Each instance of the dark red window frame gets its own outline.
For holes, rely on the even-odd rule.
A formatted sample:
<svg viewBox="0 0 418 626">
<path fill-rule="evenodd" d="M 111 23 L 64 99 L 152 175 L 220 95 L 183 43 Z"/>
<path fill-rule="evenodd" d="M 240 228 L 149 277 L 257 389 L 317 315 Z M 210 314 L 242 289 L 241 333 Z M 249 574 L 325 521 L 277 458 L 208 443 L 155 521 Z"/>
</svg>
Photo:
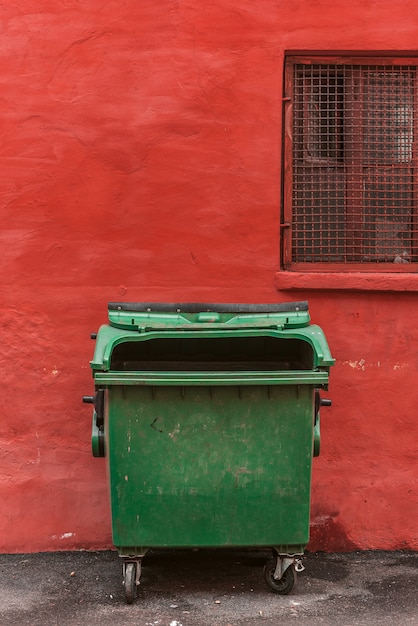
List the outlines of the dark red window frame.
<svg viewBox="0 0 418 626">
<path fill-rule="evenodd" d="M 282 264 L 284 269 L 298 271 L 328 271 L 418 272 L 418 156 L 416 143 L 418 135 L 418 58 L 388 57 L 289 55 L 285 60 L 283 213 L 282 218 Z"/>
</svg>

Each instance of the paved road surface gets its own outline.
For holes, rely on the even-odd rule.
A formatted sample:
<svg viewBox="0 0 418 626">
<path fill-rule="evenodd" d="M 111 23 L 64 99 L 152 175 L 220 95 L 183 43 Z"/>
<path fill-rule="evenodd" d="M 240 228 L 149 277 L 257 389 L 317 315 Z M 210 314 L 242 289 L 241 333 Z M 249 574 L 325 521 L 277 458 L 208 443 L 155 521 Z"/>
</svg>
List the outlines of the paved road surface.
<svg viewBox="0 0 418 626">
<path fill-rule="evenodd" d="M 418 552 L 358 552 L 343 554 L 307 554 L 304 559 L 305 571 L 298 575 L 297 585 L 290 596 L 275 595 L 267 586 L 262 573 L 264 564 L 270 555 L 267 551 L 201 551 L 170 551 L 149 553 L 144 560 L 139 596 L 133 605 L 126 605 L 121 578 L 121 564 L 115 552 L 69 552 L 22 555 L 0 555 L 0 626 L 113 626 L 122 625 L 159 626 L 276 626 L 280 624 L 356 626 L 418 626 Z"/>
</svg>

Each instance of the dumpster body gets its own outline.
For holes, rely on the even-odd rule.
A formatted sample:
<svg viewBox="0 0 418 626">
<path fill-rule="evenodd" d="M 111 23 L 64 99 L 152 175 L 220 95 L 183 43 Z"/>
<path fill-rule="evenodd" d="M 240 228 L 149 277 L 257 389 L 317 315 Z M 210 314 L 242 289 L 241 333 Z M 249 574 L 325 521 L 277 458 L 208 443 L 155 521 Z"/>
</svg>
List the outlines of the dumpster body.
<svg viewBox="0 0 418 626">
<path fill-rule="evenodd" d="M 106 457 L 109 476 L 113 541 L 124 561 L 123 565 L 126 596 L 129 602 L 133 600 L 140 577 L 142 557 L 149 548 L 272 547 L 276 556 L 265 568 L 266 581 L 275 592 L 287 593 L 294 585 L 294 569 L 301 569 L 300 558 L 309 540 L 309 524 L 312 458 L 319 450 L 319 388 L 327 389 L 330 366 L 334 363 L 322 330 L 311 323 L 306 302 L 269 305 L 235 305 L 124 303 L 109 303 L 109 323 L 99 329 L 92 367 L 95 386 L 93 421 L 93 454 Z"/>
</svg>

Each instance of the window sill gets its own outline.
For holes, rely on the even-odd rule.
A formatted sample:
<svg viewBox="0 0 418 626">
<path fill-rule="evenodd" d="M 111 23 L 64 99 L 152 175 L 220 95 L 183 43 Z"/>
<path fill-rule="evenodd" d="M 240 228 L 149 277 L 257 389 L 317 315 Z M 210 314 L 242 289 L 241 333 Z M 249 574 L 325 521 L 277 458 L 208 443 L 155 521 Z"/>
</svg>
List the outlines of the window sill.
<svg viewBox="0 0 418 626">
<path fill-rule="evenodd" d="M 332 290 L 355 291 L 385 291 L 408 292 L 418 292 L 418 274 L 412 273 L 385 273 L 369 272 L 365 273 L 355 272 L 303 272 L 281 271 L 276 273 L 275 280 L 275 286 L 278 291 L 309 290 Z"/>
</svg>

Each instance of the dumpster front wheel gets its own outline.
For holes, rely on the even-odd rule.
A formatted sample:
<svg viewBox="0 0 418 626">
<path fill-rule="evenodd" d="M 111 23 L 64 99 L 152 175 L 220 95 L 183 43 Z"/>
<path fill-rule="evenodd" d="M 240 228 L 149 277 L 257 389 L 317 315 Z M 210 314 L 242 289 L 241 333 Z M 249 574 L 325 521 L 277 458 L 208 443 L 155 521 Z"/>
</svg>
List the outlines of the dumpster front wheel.
<svg viewBox="0 0 418 626">
<path fill-rule="evenodd" d="M 278 559 L 272 558 L 266 564 L 263 571 L 265 580 L 269 587 L 276 593 L 283 595 L 290 593 L 294 588 L 296 581 L 296 573 L 293 565 L 290 565 L 283 573 L 281 579 L 275 579 L 274 576 L 276 570 L 277 560 Z"/>
<path fill-rule="evenodd" d="M 130 562 L 125 565 L 124 572 L 124 584 L 126 600 L 128 604 L 132 604 L 136 596 L 137 589 L 136 580 L 136 564 Z"/>
</svg>

